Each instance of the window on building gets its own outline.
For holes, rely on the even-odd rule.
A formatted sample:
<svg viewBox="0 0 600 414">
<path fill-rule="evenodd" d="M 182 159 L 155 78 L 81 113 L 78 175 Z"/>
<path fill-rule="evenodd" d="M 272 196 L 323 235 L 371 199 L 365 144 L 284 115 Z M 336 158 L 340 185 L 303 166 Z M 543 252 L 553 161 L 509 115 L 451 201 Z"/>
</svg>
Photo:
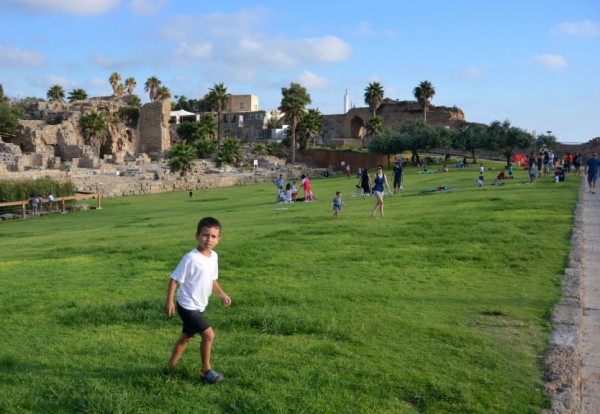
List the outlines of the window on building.
<svg viewBox="0 0 600 414">
<path fill-rule="evenodd" d="M 245 106 L 243 102 L 242 101 L 239 105 L 239 109 L 242 110 L 246 109 L 245 108 Z"/>
</svg>

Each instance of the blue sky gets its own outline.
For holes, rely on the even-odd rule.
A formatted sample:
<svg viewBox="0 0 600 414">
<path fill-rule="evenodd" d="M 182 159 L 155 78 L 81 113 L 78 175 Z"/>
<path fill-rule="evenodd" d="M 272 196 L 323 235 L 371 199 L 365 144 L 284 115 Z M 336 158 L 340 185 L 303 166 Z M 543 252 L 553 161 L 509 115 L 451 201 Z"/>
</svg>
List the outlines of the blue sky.
<svg viewBox="0 0 600 414">
<path fill-rule="evenodd" d="M 306 87 L 312 98 L 311 106 L 326 114 L 342 114 L 344 92 L 347 88 L 352 104 L 365 107 L 363 93 L 369 82 L 378 81 L 384 86 L 386 98 L 413 100 L 412 89 L 425 79 L 436 87 L 433 105 L 456 106 L 464 110 L 467 121 L 486 123 L 508 120 L 515 126 L 540 133 L 551 131 L 561 142 L 584 142 L 600 135 L 600 2 L 596 0 L 506 0 L 502 1 L 456 0 L 287 1 L 119 0 L 1 0 L 0 5 L 0 79 L 6 95 L 16 98 L 33 96 L 45 98 L 47 90 L 56 83 L 64 87 L 66 92 L 83 87 L 91 97 L 112 94 L 108 79 L 112 72 L 137 79 L 137 94 L 147 101 L 142 84 L 151 76 L 157 76 L 173 95 L 201 98 L 215 83 L 223 82 L 230 93 L 258 95 L 261 109 L 277 109 L 281 99 L 281 89 L 296 81 Z"/>
</svg>

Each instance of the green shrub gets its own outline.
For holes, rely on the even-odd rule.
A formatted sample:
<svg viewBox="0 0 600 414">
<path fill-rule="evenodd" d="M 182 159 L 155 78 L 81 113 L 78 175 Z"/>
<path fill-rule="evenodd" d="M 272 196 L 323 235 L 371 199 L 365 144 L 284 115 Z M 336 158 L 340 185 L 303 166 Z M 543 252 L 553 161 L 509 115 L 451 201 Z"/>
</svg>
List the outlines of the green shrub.
<svg viewBox="0 0 600 414">
<path fill-rule="evenodd" d="M 41 195 L 45 198 L 50 192 L 56 197 L 62 197 L 75 195 L 77 191 L 75 184 L 71 181 L 59 181 L 47 178 L 32 180 L 25 179 L 19 180 L 0 180 L 0 202 L 9 202 L 20 201 L 29 199 L 33 195 Z"/>
</svg>

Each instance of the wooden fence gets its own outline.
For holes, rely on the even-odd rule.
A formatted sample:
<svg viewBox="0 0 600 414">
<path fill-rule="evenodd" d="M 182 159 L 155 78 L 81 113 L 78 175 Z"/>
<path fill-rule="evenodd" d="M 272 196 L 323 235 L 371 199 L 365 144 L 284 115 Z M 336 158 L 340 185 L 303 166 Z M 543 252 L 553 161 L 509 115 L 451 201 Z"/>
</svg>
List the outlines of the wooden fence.
<svg viewBox="0 0 600 414">
<path fill-rule="evenodd" d="M 96 209 L 101 209 L 101 201 L 102 195 L 99 193 L 79 193 L 75 196 L 59 197 L 55 197 L 54 203 L 59 206 L 61 212 L 66 212 L 66 207 L 65 202 L 75 200 L 97 199 Z M 0 208 L 4 207 L 19 206 L 21 207 L 21 215 L 24 220 L 26 217 L 26 210 L 30 200 L 24 200 L 26 201 L 8 202 L 0 203 Z M 48 205 L 49 200 L 47 198 L 42 201 Z"/>
</svg>

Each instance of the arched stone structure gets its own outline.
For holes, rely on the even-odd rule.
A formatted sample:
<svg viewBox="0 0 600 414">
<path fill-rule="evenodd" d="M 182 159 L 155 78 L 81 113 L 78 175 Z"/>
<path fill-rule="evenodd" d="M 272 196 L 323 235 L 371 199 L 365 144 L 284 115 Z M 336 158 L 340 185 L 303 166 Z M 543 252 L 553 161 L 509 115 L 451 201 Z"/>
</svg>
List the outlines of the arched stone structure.
<svg viewBox="0 0 600 414">
<path fill-rule="evenodd" d="M 357 139 L 362 139 L 361 134 L 365 123 L 361 116 L 355 116 L 351 119 L 350 124 L 350 129 L 351 137 Z"/>
</svg>

